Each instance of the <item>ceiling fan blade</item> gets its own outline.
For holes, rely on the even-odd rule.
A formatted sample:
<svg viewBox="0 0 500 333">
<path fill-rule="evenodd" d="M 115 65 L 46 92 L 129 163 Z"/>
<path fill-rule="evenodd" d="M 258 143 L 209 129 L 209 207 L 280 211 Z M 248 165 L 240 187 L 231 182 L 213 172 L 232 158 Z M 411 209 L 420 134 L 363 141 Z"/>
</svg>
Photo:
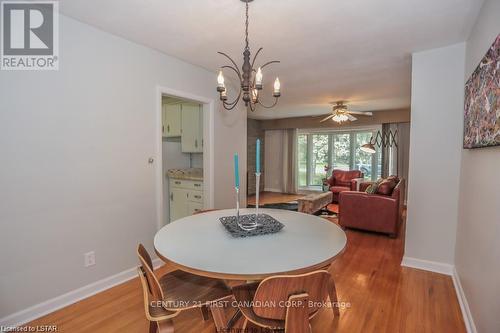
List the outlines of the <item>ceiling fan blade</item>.
<svg viewBox="0 0 500 333">
<path fill-rule="evenodd" d="M 321 120 L 320 122 L 322 122 L 326 121 L 334 116 L 335 115 L 331 114 L 330 115 Z"/>
<path fill-rule="evenodd" d="M 355 121 L 358 119 L 350 114 L 347 114 L 348 119 L 351 121 Z"/>
<path fill-rule="evenodd" d="M 350 114 L 353 114 L 365 116 L 373 116 L 373 113 L 371 112 L 354 111 L 349 111 Z"/>
</svg>

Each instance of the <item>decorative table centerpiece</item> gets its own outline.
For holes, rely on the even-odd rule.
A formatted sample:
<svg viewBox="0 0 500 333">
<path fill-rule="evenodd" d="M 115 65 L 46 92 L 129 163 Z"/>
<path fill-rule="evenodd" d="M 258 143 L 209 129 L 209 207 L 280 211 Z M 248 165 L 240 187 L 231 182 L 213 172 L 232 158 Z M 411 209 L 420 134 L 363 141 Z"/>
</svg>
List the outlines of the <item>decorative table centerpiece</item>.
<svg viewBox="0 0 500 333">
<path fill-rule="evenodd" d="M 261 168 L 260 167 L 260 151 L 261 143 L 260 139 L 257 139 L 256 144 L 256 197 L 255 214 L 240 215 L 240 208 L 239 195 L 240 191 L 239 172 L 239 157 L 237 153 L 234 154 L 234 172 L 235 182 L 236 204 L 236 215 L 223 217 L 219 219 L 229 233 L 235 237 L 244 237 L 278 232 L 285 226 L 268 214 L 259 214 L 259 200 Z"/>
</svg>

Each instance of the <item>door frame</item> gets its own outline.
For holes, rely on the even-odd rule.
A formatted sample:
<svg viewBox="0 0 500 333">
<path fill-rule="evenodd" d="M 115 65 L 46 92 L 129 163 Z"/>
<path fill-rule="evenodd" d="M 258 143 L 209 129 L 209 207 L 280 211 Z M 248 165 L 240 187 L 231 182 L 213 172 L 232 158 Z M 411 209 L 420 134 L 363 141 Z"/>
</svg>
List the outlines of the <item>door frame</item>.
<svg viewBox="0 0 500 333">
<path fill-rule="evenodd" d="M 155 166 L 156 199 L 157 217 L 157 225 L 158 229 L 164 226 L 165 217 L 164 212 L 165 199 L 163 195 L 163 183 L 165 180 L 165 171 L 163 169 L 163 159 L 162 140 L 163 136 L 162 129 L 162 96 L 166 95 L 191 101 L 202 104 L 203 108 L 203 173 L 204 209 L 209 209 L 214 208 L 214 130 L 215 102 L 213 98 L 194 94 L 190 92 L 178 90 L 163 86 L 158 85 L 156 89 L 156 156 L 157 162 Z"/>
</svg>

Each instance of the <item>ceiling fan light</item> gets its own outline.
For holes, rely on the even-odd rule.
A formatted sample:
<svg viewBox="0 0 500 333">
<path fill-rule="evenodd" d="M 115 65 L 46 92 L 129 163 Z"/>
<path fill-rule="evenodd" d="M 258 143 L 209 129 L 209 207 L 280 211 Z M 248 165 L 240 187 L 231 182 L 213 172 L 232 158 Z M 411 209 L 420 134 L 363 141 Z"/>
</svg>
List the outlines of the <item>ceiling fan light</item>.
<svg viewBox="0 0 500 333">
<path fill-rule="evenodd" d="M 348 120 L 348 116 L 344 114 L 337 114 L 339 113 L 335 114 L 332 118 L 332 120 L 338 123 L 340 123 L 344 122 Z"/>
</svg>

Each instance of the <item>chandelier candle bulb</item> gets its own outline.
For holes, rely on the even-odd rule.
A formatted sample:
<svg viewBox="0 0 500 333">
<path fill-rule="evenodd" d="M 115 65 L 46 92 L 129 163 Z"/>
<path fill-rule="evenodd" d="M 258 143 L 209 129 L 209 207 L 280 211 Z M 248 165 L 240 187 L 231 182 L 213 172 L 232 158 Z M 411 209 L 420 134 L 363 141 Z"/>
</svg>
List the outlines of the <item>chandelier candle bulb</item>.
<svg viewBox="0 0 500 333">
<path fill-rule="evenodd" d="M 280 95 L 280 82 L 278 77 L 277 77 L 274 83 L 274 97 L 279 97 Z"/>
<path fill-rule="evenodd" d="M 258 101 L 258 91 L 257 89 L 253 89 L 252 92 L 252 102 L 255 103 Z"/>
<path fill-rule="evenodd" d="M 263 76 L 262 72 L 261 67 L 259 67 L 255 76 L 255 88 L 259 90 L 261 90 L 263 86 L 262 87 Z"/>
<path fill-rule="evenodd" d="M 218 82 L 217 91 L 222 93 L 223 92 L 225 91 L 225 87 L 223 74 L 222 70 L 220 70 L 217 79 Z"/>
</svg>

